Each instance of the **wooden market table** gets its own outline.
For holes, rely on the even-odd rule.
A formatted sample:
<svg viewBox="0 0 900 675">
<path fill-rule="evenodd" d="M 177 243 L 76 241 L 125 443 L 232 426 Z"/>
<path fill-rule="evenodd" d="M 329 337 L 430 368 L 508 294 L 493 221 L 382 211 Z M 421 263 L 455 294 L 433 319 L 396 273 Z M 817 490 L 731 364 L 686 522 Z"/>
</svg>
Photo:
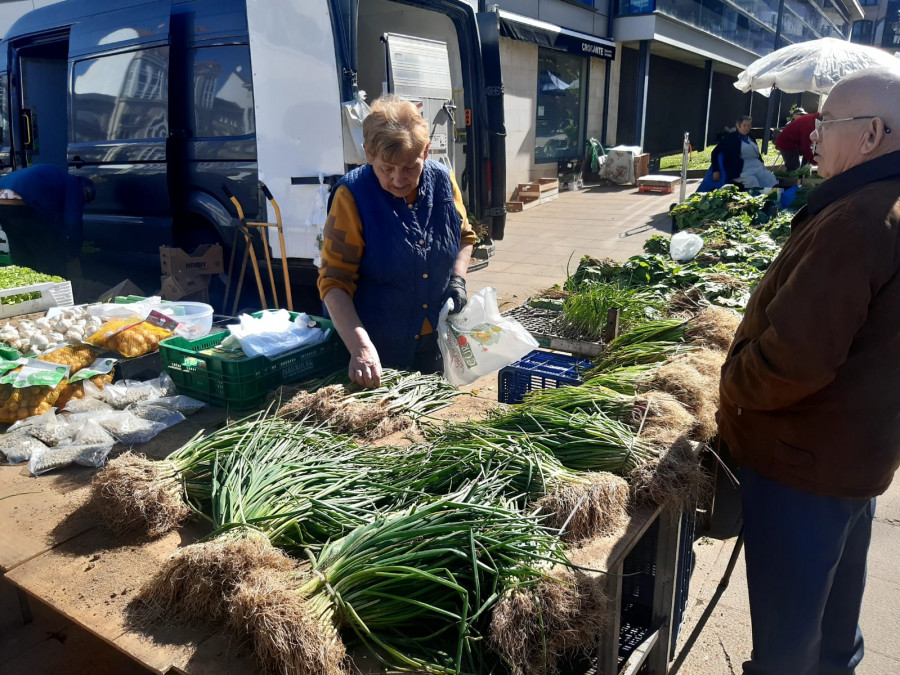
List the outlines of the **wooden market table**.
<svg viewBox="0 0 900 675">
<path fill-rule="evenodd" d="M 151 541 L 115 537 L 99 526 L 93 514 L 86 508 L 93 469 L 75 467 L 38 477 L 30 476 L 26 465 L 0 467 L 0 532 L 0 572 L 19 592 L 24 618 L 27 622 L 30 602 L 37 601 L 101 639 L 153 673 L 245 675 L 257 671 L 250 655 L 219 630 L 164 626 L 146 633 L 128 625 L 127 606 L 138 590 L 177 548 L 195 541 L 205 533 L 196 525 Z M 690 542 L 681 515 L 646 506 L 633 514 L 624 530 L 615 536 L 594 539 L 572 551 L 570 558 L 606 589 L 611 622 L 599 638 L 596 656 L 582 669 L 600 675 L 633 674 L 646 662 L 650 674 L 666 674 L 683 603 L 678 596 L 679 576 L 684 574 L 684 544 L 690 557 Z M 213 430 L 225 420 L 225 411 L 212 407 L 203 410 L 139 448 L 150 457 L 161 458 L 189 439 L 199 429 Z M 366 671 L 380 672 L 376 666 Z"/>
</svg>

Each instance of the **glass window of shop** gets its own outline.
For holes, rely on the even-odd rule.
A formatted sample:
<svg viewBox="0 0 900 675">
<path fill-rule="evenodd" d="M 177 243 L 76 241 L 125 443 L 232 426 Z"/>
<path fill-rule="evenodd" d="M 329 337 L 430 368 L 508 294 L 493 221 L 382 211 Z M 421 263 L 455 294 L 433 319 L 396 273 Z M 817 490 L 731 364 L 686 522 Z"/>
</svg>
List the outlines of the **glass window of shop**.
<svg viewBox="0 0 900 675">
<path fill-rule="evenodd" d="M 583 153 L 587 73 L 588 59 L 559 51 L 539 47 L 538 54 L 535 156 L 535 163 L 578 157 Z"/>
<path fill-rule="evenodd" d="M 873 41 L 873 22 L 869 20 L 863 20 L 854 22 L 851 35 L 851 41 L 858 44 L 871 45 Z"/>
<path fill-rule="evenodd" d="M 885 18 L 882 39 L 882 46 L 888 48 L 900 48 L 900 0 L 894 0 L 889 3 Z"/>
</svg>

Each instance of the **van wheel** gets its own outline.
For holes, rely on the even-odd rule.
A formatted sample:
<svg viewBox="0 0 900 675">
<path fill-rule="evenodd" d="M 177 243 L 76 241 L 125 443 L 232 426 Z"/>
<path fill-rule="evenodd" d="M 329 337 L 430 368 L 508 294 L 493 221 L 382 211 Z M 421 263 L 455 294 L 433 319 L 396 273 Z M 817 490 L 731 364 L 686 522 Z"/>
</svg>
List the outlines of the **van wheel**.
<svg viewBox="0 0 900 675">
<path fill-rule="evenodd" d="M 175 223 L 173 234 L 174 245 L 189 253 L 193 252 L 198 246 L 218 243 L 225 248 L 220 236 L 212 224 L 202 218 L 195 218 Z"/>
</svg>

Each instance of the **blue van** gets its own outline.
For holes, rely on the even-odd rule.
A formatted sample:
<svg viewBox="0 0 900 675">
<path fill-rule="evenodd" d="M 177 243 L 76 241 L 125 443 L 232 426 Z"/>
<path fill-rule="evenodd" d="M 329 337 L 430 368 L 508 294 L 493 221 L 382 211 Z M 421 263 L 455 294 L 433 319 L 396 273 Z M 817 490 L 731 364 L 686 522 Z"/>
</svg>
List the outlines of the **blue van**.
<svg viewBox="0 0 900 675">
<path fill-rule="evenodd" d="M 435 127 L 444 130 L 431 144 L 456 173 L 472 216 L 483 222 L 494 238 L 502 238 L 505 215 L 505 147 L 496 14 L 477 14 L 476 0 L 67 0 L 25 13 L 10 29 L 0 45 L 0 173 L 46 162 L 93 181 L 96 196 L 84 209 L 84 238 L 102 251 L 137 265 L 156 267 L 161 244 L 189 249 L 200 243 L 219 242 L 229 248 L 237 215 L 222 186 L 233 192 L 250 220 L 273 220 L 257 184 L 263 179 L 282 209 L 289 266 L 312 277 L 317 231 L 306 222 L 320 181 L 333 182 L 351 167 L 346 150 L 352 142 L 343 104 L 365 89 L 373 97 L 387 90 L 425 102 L 423 112 L 435 111 Z M 426 42 L 445 72 L 442 89 L 429 79 L 434 63 L 417 66 L 409 40 Z M 272 231 L 271 243 L 278 254 L 278 240 Z"/>
</svg>

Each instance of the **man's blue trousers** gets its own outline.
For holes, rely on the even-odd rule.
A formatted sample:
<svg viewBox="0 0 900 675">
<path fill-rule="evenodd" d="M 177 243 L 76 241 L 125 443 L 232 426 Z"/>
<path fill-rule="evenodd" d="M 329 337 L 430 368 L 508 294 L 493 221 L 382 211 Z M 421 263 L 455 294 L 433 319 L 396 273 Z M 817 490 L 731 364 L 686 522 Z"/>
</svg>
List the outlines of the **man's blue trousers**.
<svg viewBox="0 0 900 675">
<path fill-rule="evenodd" d="M 801 491 L 765 477 L 745 467 L 740 474 L 744 524 L 745 552 L 753 638 L 753 653 L 750 661 L 744 663 L 744 675 L 851 675 L 863 656 L 863 639 L 858 624 L 866 576 L 866 564 L 875 506 L 875 499 L 849 499 L 825 497 Z"/>
</svg>

